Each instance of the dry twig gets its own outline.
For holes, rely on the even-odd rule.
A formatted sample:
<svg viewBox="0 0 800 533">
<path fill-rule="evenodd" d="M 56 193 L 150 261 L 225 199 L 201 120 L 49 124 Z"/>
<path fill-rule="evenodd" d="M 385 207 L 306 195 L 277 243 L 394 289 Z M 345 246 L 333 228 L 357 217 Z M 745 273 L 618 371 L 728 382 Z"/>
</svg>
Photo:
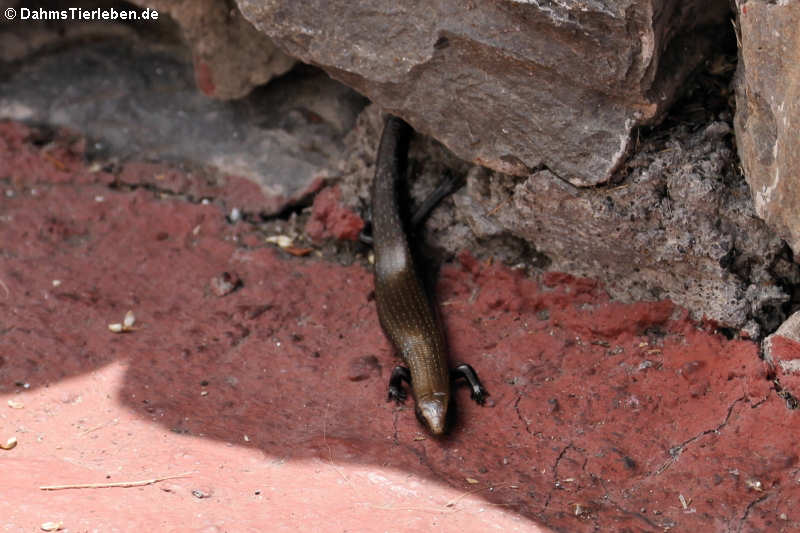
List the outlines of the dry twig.
<svg viewBox="0 0 800 533">
<path fill-rule="evenodd" d="M 72 484 L 39 486 L 40 490 L 53 490 L 76 489 L 99 488 L 128 487 L 132 487 L 143 486 L 152 484 L 171 479 L 186 477 L 194 473 L 194 471 L 168 476 L 136 481 L 129 481 L 106 483 Z"/>
</svg>

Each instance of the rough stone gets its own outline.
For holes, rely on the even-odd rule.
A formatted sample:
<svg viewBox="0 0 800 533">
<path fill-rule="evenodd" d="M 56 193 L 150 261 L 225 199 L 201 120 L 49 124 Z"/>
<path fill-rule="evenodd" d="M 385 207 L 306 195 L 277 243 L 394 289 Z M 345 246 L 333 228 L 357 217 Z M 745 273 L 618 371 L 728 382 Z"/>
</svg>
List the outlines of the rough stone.
<svg viewBox="0 0 800 533">
<path fill-rule="evenodd" d="M 306 224 L 305 231 L 308 236 L 317 241 L 327 238 L 356 241 L 365 224 L 362 218 L 341 203 L 341 192 L 338 187 L 324 189 L 316 195 L 312 209 L 311 216 Z"/>
<path fill-rule="evenodd" d="M 342 135 L 350 129 L 364 103 L 364 98 L 315 69 L 299 69 L 238 102 L 222 102 L 209 99 L 195 89 L 191 66 L 174 47 L 151 45 L 131 34 L 124 39 L 102 39 L 33 56 L 27 61 L 0 65 L 5 75 L 0 80 L 0 117 L 68 127 L 90 137 L 85 154 L 102 166 L 133 158 L 155 160 L 150 186 L 168 188 L 172 193 L 182 188 L 201 192 L 206 182 L 204 178 L 173 182 L 173 173 L 162 170 L 166 161 L 189 167 L 201 167 L 197 174 L 207 175 L 206 167 L 215 167 L 221 176 L 249 178 L 261 192 L 241 197 L 242 207 L 251 212 L 274 215 L 316 191 L 329 173 L 330 162 L 339 159 Z M 0 32 L 0 38 L 15 42 L 23 37 Z"/>
<path fill-rule="evenodd" d="M 592 185 L 606 181 L 623 161 L 635 126 L 653 121 L 665 111 L 684 79 L 708 51 L 716 23 L 726 27 L 729 7 L 726 1 L 691 2 L 618 0 L 597 2 L 463 2 L 452 0 L 357 3 L 325 0 L 303 2 L 236 0 L 244 16 L 289 53 L 326 71 L 411 123 L 419 131 L 435 137 L 463 159 L 507 173 L 524 176 L 543 166 L 574 185 Z"/>
<path fill-rule="evenodd" d="M 179 24 L 183 36 L 191 48 L 197 87 L 209 96 L 224 99 L 235 99 L 246 95 L 255 87 L 289 71 L 296 60 L 286 55 L 266 36 L 258 31 L 244 19 L 238 9 L 230 1 L 218 0 L 133 0 L 134 4 L 153 8 L 164 14 L 168 14 Z"/>
<path fill-rule="evenodd" d="M 786 305 L 797 306 L 798 298 L 789 288 L 800 280 L 800 270 L 780 238 L 755 215 L 747 184 L 737 170 L 729 114 L 714 112 L 715 119 L 703 124 L 696 131 L 681 117 L 641 138 L 637 152 L 621 171 L 621 180 L 612 185 L 588 189 L 575 187 L 544 169 L 526 180 L 476 167 L 458 169 L 466 174 L 467 186 L 446 199 L 427 221 L 426 241 L 452 255 L 465 248 L 479 251 L 479 255 L 534 271 L 546 268 L 602 279 L 611 296 L 622 301 L 667 298 L 690 309 L 696 319 L 706 318 L 753 339 L 776 328 L 784 318 Z M 381 125 L 378 111 L 370 107 L 360 116 L 346 150 L 348 162 L 341 174 L 349 184 L 346 195 L 360 196 L 359 203 L 365 205 L 373 168 L 362 166 L 367 153 L 374 152 Z M 415 198 L 422 199 L 441 177 L 442 168 L 453 164 L 445 157 L 433 156 L 437 151 L 436 143 L 418 135 L 412 143 L 411 155 L 416 177 L 411 189 Z M 372 139 L 373 146 L 366 146 L 361 137 Z"/>
<path fill-rule="evenodd" d="M 774 228 L 791 246 L 796 256 L 800 254 L 800 138 L 797 133 L 800 123 L 800 2 L 742 1 L 737 2 L 740 43 L 740 55 L 736 87 L 736 140 L 743 168 L 752 192 L 756 212 Z"/>
<path fill-rule="evenodd" d="M 783 390 L 796 398 L 800 395 L 800 312 L 796 312 L 789 317 L 775 332 L 763 340 L 762 347 L 764 359 L 771 369 Z M 799 407 L 796 402 L 794 408 Z"/>
<path fill-rule="evenodd" d="M 508 208 L 499 208 L 494 217 L 504 228 L 530 242 L 552 261 L 548 268 L 594 276 L 602 274 L 611 293 L 622 300 L 649 298 L 668 298 L 692 310 L 697 318 L 705 317 L 739 329 L 754 317 L 780 313 L 780 306 L 790 298 L 775 282 L 769 268 L 782 252 L 782 243 L 761 224 L 755 223 L 745 184 L 731 166 L 733 156 L 719 129 L 712 127 L 668 142 L 670 150 L 664 158 L 645 162 L 630 175 L 624 186 L 588 191 L 575 188 L 544 170 L 526 180 L 473 181 L 465 193 L 470 194 L 473 204 L 483 202 L 476 214 L 486 216 L 493 206 L 508 202 Z M 783 317 L 779 314 L 770 325 L 776 327 Z"/>
<path fill-rule="evenodd" d="M 213 294 L 219 297 L 225 296 L 242 287 L 242 282 L 238 275 L 234 272 L 229 272 L 227 271 L 210 279 L 210 288 Z M 168 234 L 164 233 L 164 239 L 168 238 Z"/>
</svg>

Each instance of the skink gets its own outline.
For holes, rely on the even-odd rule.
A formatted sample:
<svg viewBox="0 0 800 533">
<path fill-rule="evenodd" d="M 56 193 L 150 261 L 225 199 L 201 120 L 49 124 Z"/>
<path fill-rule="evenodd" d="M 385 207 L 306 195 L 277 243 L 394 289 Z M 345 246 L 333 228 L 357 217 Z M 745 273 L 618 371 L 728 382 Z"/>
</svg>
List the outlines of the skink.
<svg viewBox="0 0 800 533">
<path fill-rule="evenodd" d="M 471 367 L 465 364 L 458 365 L 451 374 L 448 368 L 446 344 L 442 327 L 437 318 L 432 299 L 426 293 L 414 263 L 398 205 L 398 185 L 405 173 L 408 147 L 412 131 L 409 125 L 397 117 L 391 116 L 386 121 L 377 155 L 376 170 L 372 192 L 372 236 L 375 261 L 375 295 L 380 323 L 385 333 L 408 368 L 398 367 L 394 369 L 389 385 L 389 398 L 402 403 L 406 396 L 401 381 L 410 383 L 416 403 L 415 411 L 419 420 L 436 436 L 445 433 L 451 394 L 451 379 L 462 376 L 470 383 L 472 399 L 483 404 L 487 394 Z"/>
</svg>

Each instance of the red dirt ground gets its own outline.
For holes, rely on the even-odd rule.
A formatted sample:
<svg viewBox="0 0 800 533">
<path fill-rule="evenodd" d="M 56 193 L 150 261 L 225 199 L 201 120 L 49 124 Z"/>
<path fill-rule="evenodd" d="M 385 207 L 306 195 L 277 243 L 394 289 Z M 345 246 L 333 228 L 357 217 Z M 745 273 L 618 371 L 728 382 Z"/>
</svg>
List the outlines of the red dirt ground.
<svg viewBox="0 0 800 533">
<path fill-rule="evenodd" d="M 20 124 L 2 123 L 0 135 L 0 443 L 16 436 L 16 448 L 0 451 L 0 527 L 5 531 L 36 531 L 45 522 L 63 522 L 63 531 L 742 531 L 796 531 L 800 524 L 796 414 L 772 391 L 755 343 L 724 337 L 687 319 L 687 313 L 668 302 L 621 304 L 610 301 L 597 282 L 552 272 L 533 280 L 502 266 L 479 263 L 468 254 L 443 269 L 437 289 L 454 359 L 472 363 L 492 395 L 485 408 L 469 402 L 467 389 L 458 389 L 459 418 L 449 437 L 439 440 L 424 435 L 410 408 L 385 403 L 387 377 L 395 362 L 376 318 L 370 271 L 360 265 L 345 267 L 313 257 L 294 258 L 269 245 L 248 223 L 227 224 L 224 215 L 256 192 L 245 182 L 232 178 L 210 185 L 148 165 L 129 165 L 112 173 L 83 163 L 83 140 L 61 134 L 53 141 Z M 145 486 L 40 490 L 41 485 L 127 482 L 185 474 Z M 107 325 L 120 322 L 129 309 L 137 315 L 133 332 L 114 334 Z M 229 272 L 242 284 L 227 295 L 212 280 Z"/>
</svg>

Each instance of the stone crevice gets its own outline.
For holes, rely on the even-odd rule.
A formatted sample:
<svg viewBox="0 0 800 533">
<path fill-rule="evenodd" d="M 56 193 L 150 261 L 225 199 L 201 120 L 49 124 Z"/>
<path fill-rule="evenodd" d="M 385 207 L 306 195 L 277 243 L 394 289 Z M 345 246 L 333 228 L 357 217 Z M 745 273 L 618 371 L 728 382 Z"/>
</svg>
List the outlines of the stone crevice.
<svg viewBox="0 0 800 533">
<path fill-rule="evenodd" d="M 739 533 L 743 531 L 746 524 L 748 518 L 753 508 L 771 496 L 768 494 L 764 494 L 748 503 L 738 523 L 736 531 Z"/>
<path fill-rule="evenodd" d="M 565 454 L 574 447 L 571 441 L 568 445 L 561 449 L 558 455 L 554 460 L 552 468 L 553 472 L 551 486 L 547 493 L 547 496 L 542 511 L 547 510 L 551 502 L 554 491 L 561 490 L 557 477 L 557 473 L 558 467 Z"/>
<path fill-rule="evenodd" d="M 670 458 L 666 461 L 655 471 L 654 475 L 658 475 L 664 472 L 678 460 L 680 456 L 685 450 L 687 446 L 707 435 L 714 433 L 719 433 L 728 423 L 737 404 L 741 402 L 747 402 L 747 397 L 739 397 L 728 407 L 727 413 L 723 422 L 713 428 L 705 430 L 677 445 L 669 448 L 669 452 Z"/>
<path fill-rule="evenodd" d="M 528 422 L 522 414 L 519 405 L 520 402 L 524 396 L 524 391 L 521 391 L 517 397 L 514 403 L 514 409 L 517 416 L 520 421 L 524 426 L 526 432 L 532 435 L 533 433 L 530 428 Z"/>
<path fill-rule="evenodd" d="M 673 527 L 666 524 L 658 524 L 649 519 L 645 514 L 626 509 L 610 497 L 606 496 L 606 501 L 618 512 L 623 514 L 640 520 L 649 526 L 655 528 L 662 528 Z"/>
</svg>

